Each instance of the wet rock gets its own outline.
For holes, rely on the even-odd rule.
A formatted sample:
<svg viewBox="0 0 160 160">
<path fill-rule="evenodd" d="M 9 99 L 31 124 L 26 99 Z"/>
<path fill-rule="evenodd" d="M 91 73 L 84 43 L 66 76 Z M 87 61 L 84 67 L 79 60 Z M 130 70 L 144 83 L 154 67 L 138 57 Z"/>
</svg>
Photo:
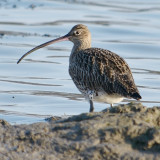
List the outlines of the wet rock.
<svg viewBox="0 0 160 160">
<path fill-rule="evenodd" d="M 31 124 L 32 125 L 10 125 L 5 121 L 1 120 L 0 137 L 0 159 L 21 159 L 30 160 L 34 159 L 57 160 L 71 160 L 69 159 L 78 160 L 103 160 L 101 159 L 110 160 L 145 160 L 160 159 L 160 107 L 147 108 L 139 103 L 130 103 L 126 105 L 120 105 L 116 107 L 108 109 L 102 112 L 94 113 L 85 113 L 78 115 L 65 118 L 54 117 L 49 119 L 47 122 Z"/>
<path fill-rule="evenodd" d="M 45 118 L 46 121 L 51 122 L 61 119 L 61 117 L 55 116 L 53 117 Z"/>
<path fill-rule="evenodd" d="M 7 121 L 0 119 L 0 127 L 5 126 L 10 126 L 10 125 Z"/>
</svg>

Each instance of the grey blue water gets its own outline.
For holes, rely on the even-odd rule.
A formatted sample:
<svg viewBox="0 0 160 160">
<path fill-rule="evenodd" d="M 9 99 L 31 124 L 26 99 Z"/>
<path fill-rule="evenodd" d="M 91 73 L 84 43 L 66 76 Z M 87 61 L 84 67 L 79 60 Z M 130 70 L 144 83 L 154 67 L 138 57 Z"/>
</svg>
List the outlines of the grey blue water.
<svg viewBox="0 0 160 160">
<path fill-rule="evenodd" d="M 156 106 L 160 106 L 160 1 L 156 0 L 98 0 L 79 0 L 40 0 L 36 1 L 32 0 L 6 0 L 0 2 L 0 119 L 4 119 L 12 124 L 29 123 L 44 121 L 44 118 L 51 116 L 65 116 L 78 114 L 89 111 L 89 104 L 83 98 L 73 83 L 68 73 L 68 62 L 72 46 L 72 42 L 61 42 L 39 50 L 26 57 L 18 66 L 16 62 L 22 55 L 35 46 L 66 34 L 76 24 L 81 23 L 87 25 L 92 34 L 92 46 L 110 50 L 118 54 L 125 59 L 131 68 L 136 83 L 143 98 L 141 102 L 148 107 Z M 107 104 L 95 103 L 95 111 L 100 111 L 110 106 Z M 127 100 L 121 103 L 127 103 Z"/>
</svg>

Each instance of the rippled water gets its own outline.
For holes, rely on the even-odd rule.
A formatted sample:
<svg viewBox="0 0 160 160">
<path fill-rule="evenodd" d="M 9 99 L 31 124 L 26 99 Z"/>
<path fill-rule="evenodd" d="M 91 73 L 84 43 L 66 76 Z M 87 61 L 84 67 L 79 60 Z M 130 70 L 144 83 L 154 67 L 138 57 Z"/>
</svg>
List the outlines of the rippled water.
<svg viewBox="0 0 160 160">
<path fill-rule="evenodd" d="M 31 123 L 39 121 L 43 121 L 45 117 L 52 115 L 57 116 L 61 116 L 77 114 L 84 112 L 88 112 L 89 108 L 89 104 L 84 99 L 74 85 L 68 73 L 68 60 L 72 46 L 72 42 L 62 42 L 39 50 L 26 57 L 18 66 L 15 62 L 26 52 L 37 45 L 66 34 L 75 24 L 82 23 L 88 26 L 92 34 L 92 46 L 108 49 L 115 52 L 124 58 L 128 63 L 131 68 L 136 83 L 143 98 L 142 100 L 143 104 L 149 107 L 157 105 L 160 105 L 160 19 L 160 1 L 156 0 L 107 0 L 91 1 L 85 0 L 81 1 L 71 0 L 60 0 L 56 1 L 52 0 L 40 0 L 36 1 L 32 0 L 2 0 L 0 3 L 0 117 L 12 123 Z M 97 103 L 95 105 L 95 111 L 101 111 L 110 105 Z"/>
</svg>

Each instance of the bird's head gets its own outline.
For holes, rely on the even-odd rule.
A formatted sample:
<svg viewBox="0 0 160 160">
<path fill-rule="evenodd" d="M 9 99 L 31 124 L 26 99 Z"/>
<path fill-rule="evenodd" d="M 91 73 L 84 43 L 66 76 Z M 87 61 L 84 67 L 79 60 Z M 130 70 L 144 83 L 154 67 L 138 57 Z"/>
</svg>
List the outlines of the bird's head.
<svg viewBox="0 0 160 160">
<path fill-rule="evenodd" d="M 67 35 L 69 36 L 69 40 L 73 42 L 75 44 L 83 43 L 83 40 L 84 42 L 87 41 L 91 42 L 91 36 L 90 32 L 87 27 L 87 26 L 80 24 L 76 25 L 75 25 Z"/>
<path fill-rule="evenodd" d="M 37 46 L 26 53 L 18 60 L 17 64 L 21 62 L 22 59 L 31 53 L 39 49 L 52 44 L 57 42 L 64 41 L 68 40 L 74 43 L 74 45 L 75 45 L 79 46 L 83 44 L 89 46 L 90 46 L 91 40 L 91 36 L 90 32 L 87 27 L 87 26 L 81 24 L 77 24 L 79 25 L 76 25 L 71 29 L 69 33 L 63 36 L 53 40 L 49 41 L 38 46 Z"/>
</svg>

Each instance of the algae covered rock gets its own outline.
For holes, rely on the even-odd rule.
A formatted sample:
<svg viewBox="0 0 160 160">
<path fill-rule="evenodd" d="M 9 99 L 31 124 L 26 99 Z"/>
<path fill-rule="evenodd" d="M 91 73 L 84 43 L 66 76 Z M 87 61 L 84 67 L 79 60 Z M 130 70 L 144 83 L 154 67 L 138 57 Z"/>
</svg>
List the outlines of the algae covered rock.
<svg viewBox="0 0 160 160">
<path fill-rule="evenodd" d="M 153 160 L 160 160 L 160 107 L 147 108 L 139 103 L 130 103 L 126 105 L 120 105 L 116 107 L 107 109 L 102 112 L 94 113 L 86 113 L 66 118 L 52 118 L 48 119 L 48 122 L 37 123 L 28 125 L 10 125 L 2 121 L 0 132 L 0 159 L 17 159 L 17 160 L 21 159 L 30 160 L 35 159 L 42 160 L 40 159 L 51 160 L 51 159 L 58 160 L 68 160 L 72 159 L 79 160 L 116 160 L 120 159 L 125 160 Z"/>
</svg>

